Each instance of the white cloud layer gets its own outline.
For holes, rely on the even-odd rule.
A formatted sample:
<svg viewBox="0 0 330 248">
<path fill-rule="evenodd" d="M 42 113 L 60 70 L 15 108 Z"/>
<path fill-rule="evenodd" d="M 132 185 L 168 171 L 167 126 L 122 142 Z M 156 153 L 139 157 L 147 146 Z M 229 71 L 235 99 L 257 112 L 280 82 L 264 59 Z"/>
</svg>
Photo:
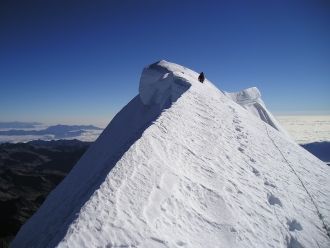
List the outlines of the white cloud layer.
<svg viewBox="0 0 330 248">
<path fill-rule="evenodd" d="M 41 140 L 52 140 L 57 139 L 52 135 L 46 134 L 48 135 L 11 135 L 13 136 L 5 135 L 0 135 L 0 143 L 10 142 L 11 143 L 27 142 L 40 139 Z M 70 140 L 75 139 L 79 139 L 77 140 L 92 142 L 96 140 L 103 130 L 85 130 L 85 132 L 78 136 L 72 136 L 65 138 L 60 138 L 62 139 L 66 139 Z"/>
<path fill-rule="evenodd" d="M 310 143 L 318 141 L 330 141 L 330 115 L 315 116 L 309 115 L 311 116 L 277 116 L 277 118 L 282 125 L 296 141 L 297 143 L 302 144 Z"/>
</svg>

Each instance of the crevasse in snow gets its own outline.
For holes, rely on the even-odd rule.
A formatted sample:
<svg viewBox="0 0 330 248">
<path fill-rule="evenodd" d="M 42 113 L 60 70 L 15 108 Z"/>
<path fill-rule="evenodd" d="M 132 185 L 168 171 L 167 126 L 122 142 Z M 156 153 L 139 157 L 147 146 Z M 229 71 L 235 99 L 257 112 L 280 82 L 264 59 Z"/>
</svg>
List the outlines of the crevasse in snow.
<svg viewBox="0 0 330 248">
<path fill-rule="evenodd" d="M 260 103 L 260 96 L 254 88 L 231 99 L 207 80 L 202 84 L 197 81 L 198 73 L 176 64 L 162 61 L 145 68 L 141 77 L 139 94 L 134 98 L 116 115 L 102 134 L 78 162 L 69 174 L 47 198 L 41 207 L 21 229 L 12 243 L 12 247 L 238 247 L 246 248 L 259 247 L 330 247 L 328 228 L 330 224 L 330 191 L 329 168 L 324 163 L 290 140 L 262 117 L 251 113 L 250 105 L 240 100 L 248 98 Z"/>
</svg>

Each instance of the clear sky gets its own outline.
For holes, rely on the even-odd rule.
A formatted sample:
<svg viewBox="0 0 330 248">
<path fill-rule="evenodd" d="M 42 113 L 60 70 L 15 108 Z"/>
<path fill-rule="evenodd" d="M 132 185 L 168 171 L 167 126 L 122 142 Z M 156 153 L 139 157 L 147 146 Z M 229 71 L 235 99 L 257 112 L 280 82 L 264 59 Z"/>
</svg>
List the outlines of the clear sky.
<svg viewBox="0 0 330 248">
<path fill-rule="evenodd" d="M 181 64 L 198 71 L 204 71 L 207 77 L 223 90 L 235 91 L 252 86 L 258 86 L 269 109 L 276 114 L 309 114 L 330 113 L 330 1 L 325 0 L 273 1 L 179 1 L 163 0 L 76 1 L 64 0 L 30 1 L 0 0 L 0 121 L 38 121 L 52 123 L 76 123 L 105 124 L 133 97 L 138 93 L 139 78 L 144 65 L 163 59 Z"/>
</svg>

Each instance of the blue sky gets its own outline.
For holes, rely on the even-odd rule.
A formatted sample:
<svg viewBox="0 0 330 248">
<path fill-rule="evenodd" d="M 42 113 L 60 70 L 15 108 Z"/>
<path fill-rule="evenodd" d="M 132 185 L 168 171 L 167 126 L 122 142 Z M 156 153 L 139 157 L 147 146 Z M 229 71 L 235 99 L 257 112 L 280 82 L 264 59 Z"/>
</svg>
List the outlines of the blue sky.
<svg viewBox="0 0 330 248">
<path fill-rule="evenodd" d="M 1 0 L 0 8 L 0 121 L 39 121 L 49 123 L 77 123 L 106 124 L 120 108 L 138 93 L 139 77 L 144 66 L 160 59 L 164 59 L 184 65 L 198 71 L 204 71 L 207 77 L 220 88 L 227 91 L 235 91 L 252 86 L 257 86 L 261 91 L 267 106 L 276 114 L 317 114 L 330 113 L 330 2 L 325 0 L 275 1 L 142 1 L 63 1 L 59 0 L 39 1 L 29 1 Z"/>
</svg>

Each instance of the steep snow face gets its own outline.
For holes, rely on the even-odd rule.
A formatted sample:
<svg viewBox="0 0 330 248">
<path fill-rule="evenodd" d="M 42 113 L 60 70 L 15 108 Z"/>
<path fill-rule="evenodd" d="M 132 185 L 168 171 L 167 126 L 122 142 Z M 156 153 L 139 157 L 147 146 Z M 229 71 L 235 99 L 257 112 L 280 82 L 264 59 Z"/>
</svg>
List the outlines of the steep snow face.
<svg viewBox="0 0 330 248">
<path fill-rule="evenodd" d="M 326 229 L 330 224 L 330 194 L 329 167 L 299 146 L 290 141 L 275 129 L 230 99 L 207 80 L 202 84 L 197 81 L 198 74 L 175 64 L 162 61 L 145 69 L 142 76 L 140 92 L 111 122 L 108 127 L 65 179 L 49 196 L 35 215 L 23 226 L 13 242 L 12 247 L 218 247 L 330 247 Z M 183 91 L 180 83 L 177 90 L 175 80 L 184 81 Z M 177 91 L 182 92 L 181 96 L 172 93 Z"/>
<path fill-rule="evenodd" d="M 237 103 L 249 111 L 249 112 L 258 117 L 265 122 L 271 126 L 279 131 L 289 139 L 291 139 L 290 135 L 287 132 L 278 122 L 275 118 L 266 107 L 262 99 L 261 98 L 261 94 L 257 87 L 251 87 L 238 92 L 230 93 L 226 92 L 225 94 L 228 96 Z"/>
<path fill-rule="evenodd" d="M 163 60 L 152 64 L 144 69 L 140 80 L 139 91 L 139 95 L 142 102 L 146 105 L 159 105 L 162 109 L 166 103 L 173 102 L 177 100 L 191 85 L 195 81 L 194 79 L 199 76 L 197 73 L 185 67 L 169 63 Z"/>
</svg>

